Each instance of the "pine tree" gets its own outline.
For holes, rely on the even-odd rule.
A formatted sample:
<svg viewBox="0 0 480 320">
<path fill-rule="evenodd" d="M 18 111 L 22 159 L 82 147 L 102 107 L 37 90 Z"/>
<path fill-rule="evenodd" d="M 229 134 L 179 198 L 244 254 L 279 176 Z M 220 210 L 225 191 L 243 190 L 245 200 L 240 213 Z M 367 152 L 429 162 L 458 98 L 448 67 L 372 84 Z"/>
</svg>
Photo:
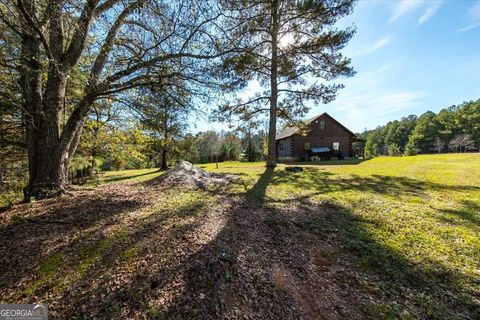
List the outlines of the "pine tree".
<svg viewBox="0 0 480 320">
<path fill-rule="evenodd" d="M 225 29 L 234 30 L 229 34 L 238 41 L 239 53 L 230 55 L 223 63 L 223 76 L 230 79 L 230 89 L 237 90 L 246 86 L 249 80 L 258 80 L 264 91 L 255 93 L 250 99 L 238 99 L 234 102 L 220 106 L 218 114 L 219 119 L 230 118 L 248 120 L 260 113 L 268 113 L 269 121 L 267 167 L 276 166 L 276 141 L 277 117 L 296 123 L 309 109 L 307 101 L 328 103 L 334 99 L 342 85 L 327 82 L 341 76 L 352 76 L 354 72 L 350 65 L 350 60 L 342 56 L 340 51 L 347 43 L 355 31 L 351 28 L 340 30 L 335 27 L 335 23 L 341 18 L 351 13 L 354 0 L 332 0 L 328 1 L 308 0 L 248 0 L 242 1 L 232 0 L 223 2 L 226 14 Z"/>
</svg>

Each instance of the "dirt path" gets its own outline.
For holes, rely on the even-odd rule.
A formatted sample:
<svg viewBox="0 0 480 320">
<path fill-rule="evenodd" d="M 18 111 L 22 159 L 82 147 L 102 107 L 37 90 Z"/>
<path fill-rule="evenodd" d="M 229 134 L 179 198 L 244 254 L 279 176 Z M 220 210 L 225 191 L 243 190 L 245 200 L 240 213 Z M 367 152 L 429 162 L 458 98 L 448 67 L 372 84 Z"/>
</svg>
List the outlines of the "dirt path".
<svg viewBox="0 0 480 320">
<path fill-rule="evenodd" d="M 3 302 L 20 303 L 44 301 L 48 303 L 52 317 L 61 318 L 212 319 L 359 319 L 363 318 L 350 294 L 336 280 L 343 270 L 339 262 L 333 234 L 320 234 L 312 227 L 330 208 L 318 204 L 297 202 L 273 209 L 246 196 L 214 194 L 207 191 L 162 191 L 152 186 L 119 184 L 100 187 L 95 191 L 79 191 L 72 195 L 27 205 L 18 206 L 0 214 L 0 261 L 1 265 L 0 292 Z"/>
</svg>

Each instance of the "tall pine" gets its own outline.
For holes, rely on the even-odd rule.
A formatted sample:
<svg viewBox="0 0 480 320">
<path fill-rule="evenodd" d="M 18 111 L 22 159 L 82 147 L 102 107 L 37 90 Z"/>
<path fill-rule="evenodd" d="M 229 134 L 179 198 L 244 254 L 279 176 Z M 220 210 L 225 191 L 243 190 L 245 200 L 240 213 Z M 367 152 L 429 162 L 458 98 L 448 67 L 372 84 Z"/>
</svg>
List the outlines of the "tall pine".
<svg viewBox="0 0 480 320">
<path fill-rule="evenodd" d="M 354 28 L 339 29 L 334 26 L 337 21 L 352 12 L 354 0 L 229 0 L 225 0 L 223 4 L 225 9 L 225 37 L 238 42 L 238 50 L 223 61 L 223 76 L 230 80 L 230 89 L 237 92 L 248 84 L 250 80 L 257 80 L 262 87 L 250 98 L 238 98 L 232 103 L 227 103 L 219 108 L 219 118 L 226 119 L 248 120 L 260 113 L 267 113 L 269 118 L 267 167 L 276 167 L 276 146 L 275 139 L 277 127 L 277 117 L 295 123 L 309 111 L 308 101 L 328 103 L 334 99 L 338 90 L 344 86 L 330 82 L 340 76 L 349 77 L 355 73 L 350 65 L 350 60 L 342 55 L 340 51 L 351 38 L 354 32 Z"/>
</svg>

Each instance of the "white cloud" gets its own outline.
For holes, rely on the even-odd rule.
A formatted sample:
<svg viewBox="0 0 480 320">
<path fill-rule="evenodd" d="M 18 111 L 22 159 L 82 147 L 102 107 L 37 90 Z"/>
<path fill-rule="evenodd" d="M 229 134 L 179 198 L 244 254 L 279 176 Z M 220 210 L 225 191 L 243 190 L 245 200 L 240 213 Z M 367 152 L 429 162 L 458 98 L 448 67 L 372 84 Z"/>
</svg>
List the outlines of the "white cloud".
<svg viewBox="0 0 480 320">
<path fill-rule="evenodd" d="M 389 20 L 390 23 L 396 21 L 401 17 L 413 12 L 420 8 L 424 8 L 425 10 L 421 17 L 419 18 L 418 23 L 421 24 L 425 23 L 428 20 L 435 15 L 438 9 L 441 5 L 443 0 L 432 1 L 426 0 L 400 0 L 396 2 L 393 11 L 393 13 Z"/>
<path fill-rule="evenodd" d="M 392 42 L 392 37 L 388 36 L 387 36 L 378 40 L 374 43 L 369 46 L 366 46 L 355 52 L 350 56 L 357 56 L 371 53 L 386 46 L 390 43 Z"/>
<path fill-rule="evenodd" d="M 401 1 L 397 1 L 396 5 L 395 5 L 393 14 L 389 20 L 389 22 L 392 22 L 405 15 L 421 6 L 424 2 L 420 0 L 399 0 Z"/>
<path fill-rule="evenodd" d="M 433 17 L 439 8 L 442 3 L 443 2 L 439 1 L 437 2 L 433 2 L 430 4 L 429 4 L 424 13 L 419 19 L 418 22 L 420 25 L 424 23 L 432 17 Z"/>
<path fill-rule="evenodd" d="M 465 27 L 458 30 L 458 32 L 463 32 L 471 30 L 480 26 L 480 0 L 476 0 L 478 1 L 469 9 L 468 14 L 470 22 L 470 24 Z"/>
</svg>

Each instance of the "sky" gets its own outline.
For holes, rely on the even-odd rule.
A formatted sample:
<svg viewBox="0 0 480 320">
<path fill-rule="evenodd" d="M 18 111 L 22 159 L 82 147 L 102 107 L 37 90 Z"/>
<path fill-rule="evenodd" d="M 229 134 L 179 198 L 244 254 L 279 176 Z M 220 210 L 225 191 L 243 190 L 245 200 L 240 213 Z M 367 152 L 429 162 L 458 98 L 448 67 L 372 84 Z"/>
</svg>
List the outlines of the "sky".
<svg viewBox="0 0 480 320">
<path fill-rule="evenodd" d="M 354 132 L 361 132 L 365 129 L 372 129 L 389 121 L 413 114 L 419 115 L 429 110 L 436 112 L 445 107 L 480 98 L 480 0 L 359 0 L 356 5 L 353 14 L 341 20 L 337 26 L 356 26 L 356 34 L 343 51 L 344 55 L 352 59 L 352 65 L 357 73 L 354 77 L 335 80 L 345 85 L 333 102 L 312 107 L 306 118 L 325 112 L 328 113 Z M 228 128 L 225 124 L 210 122 L 200 118 L 192 129 L 195 132 L 213 129 L 219 130 Z"/>
</svg>

